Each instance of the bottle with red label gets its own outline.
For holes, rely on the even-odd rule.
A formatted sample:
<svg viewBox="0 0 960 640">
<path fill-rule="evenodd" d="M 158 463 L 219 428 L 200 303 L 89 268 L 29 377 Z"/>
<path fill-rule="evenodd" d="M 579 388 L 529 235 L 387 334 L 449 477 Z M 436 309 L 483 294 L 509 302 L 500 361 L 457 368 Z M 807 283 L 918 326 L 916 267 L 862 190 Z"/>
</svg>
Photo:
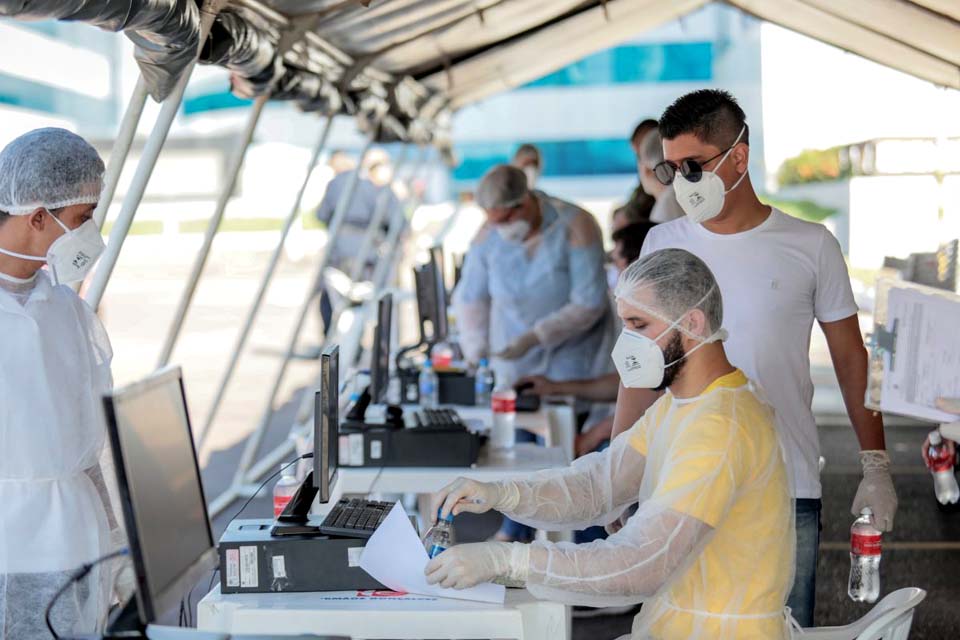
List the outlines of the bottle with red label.
<svg viewBox="0 0 960 640">
<path fill-rule="evenodd" d="M 516 393 L 511 385 L 498 385 L 491 395 L 491 405 L 493 413 L 493 420 L 490 438 L 490 444 L 492 449 L 504 452 L 512 451 L 515 445 L 516 438 L 515 433 L 516 409 Z"/>
<path fill-rule="evenodd" d="M 954 455 L 951 450 L 943 440 L 939 431 L 934 430 L 928 436 L 929 444 L 927 451 L 928 467 L 934 479 L 935 494 L 939 502 L 944 505 L 957 503 L 960 498 L 960 492 L 954 471 Z"/>
<path fill-rule="evenodd" d="M 851 565 L 848 588 L 848 595 L 855 602 L 873 603 L 878 599 L 880 592 L 881 533 L 875 524 L 871 508 L 864 508 L 851 527 Z"/>
<path fill-rule="evenodd" d="M 288 467 L 282 471 L 281 477 L 276 483 L 273 490 L 273 510 L 275 519 L 281 514 L 297 491 L 299 484 L 292 468 Z"/>
</svg>

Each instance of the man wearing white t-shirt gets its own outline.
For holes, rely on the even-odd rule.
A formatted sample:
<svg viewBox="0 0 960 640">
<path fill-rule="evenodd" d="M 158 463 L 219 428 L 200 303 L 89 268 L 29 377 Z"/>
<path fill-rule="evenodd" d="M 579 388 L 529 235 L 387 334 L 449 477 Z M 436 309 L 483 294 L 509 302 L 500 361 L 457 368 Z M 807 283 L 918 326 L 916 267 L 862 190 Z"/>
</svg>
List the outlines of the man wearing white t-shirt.
<svg viewBox="0 0 960 640">
<path fill-rule="evenodd" d="M 647 236 L 641 255 L 665 248 L 683 248 L 702 258 L 716 276 L 724 299 L 724 327 L 730 335 L 725 347 L 732 363 L 760 385 L 777 413 L 777 422 L 793 477 L 797 506 L 797 578 L 788 604 L 802 626 L 812 626 L 820 523 L 819 439 L 812 408 L 813 385 L 810 374 L 809 349 L 813 320 L 817 319 L 826 337 L 847 411 L 860 445 L 864 475 L 851 510 L 858 515 L 862 507 L 870 507 L 881 530 L 891 530 L 898 501 L 889 471 L 881 416 L 864 408 L 867 360 L 848 274 L 838 242 L 824 226 L 795 219 L 758 201 L 747 172 L 749 157 L 748 131 L 743 110 L 727 92 L 703 89 L 683 96 L 666 109 L 659 123 L 665 158 L 655 169 L 660 183 L 672 185 L 686 217 L 656 227 Z M 655 398 L 648 390 L 620 387 L 613 436 L 633 425 Z"/>
</svg>

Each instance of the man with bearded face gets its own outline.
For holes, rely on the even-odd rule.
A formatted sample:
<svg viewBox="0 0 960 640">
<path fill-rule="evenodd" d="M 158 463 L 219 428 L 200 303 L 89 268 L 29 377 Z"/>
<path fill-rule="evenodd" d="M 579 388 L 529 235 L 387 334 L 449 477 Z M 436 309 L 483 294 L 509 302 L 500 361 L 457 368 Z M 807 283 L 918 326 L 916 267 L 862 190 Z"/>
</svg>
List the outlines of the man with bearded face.
<svg viewBox="0 0 960 640">
<path fill-rule="evenodd" d="M 789 639 L 785 602 L 792 583 L 794 553 L 793 502 L 772 412 L 743 373 L 730 364 L 724 352 L 723 309 L 720 291 L 710 269 L 698 258 L 685 250 L 669 249 L 644 256 L 625 270 L 616 289 L 617 311 L 625 327 L 611 355 L 625 387 L 667 390 L 639 422 L 614 440 L 609 449 L 580 458 L 569 467 L 487 484 L 461 478 L 436 494 L 432 513 L 481 513 L 493 508 L 524 524 L 544 529 L 573 529 L 612 522 L 627 504 L 638 500 L 639 508 L 622 529 L 606 539 L 583 544 L 536 541 L 530 544 L 493 542 L 452 546 L 426 566 L 427 581 L 458 589 L 500 578 L 523 583 L 535 596 L 574 605 L 613 606 L 645 603 L 633 625 L 631 638 Z"/>
</svg>

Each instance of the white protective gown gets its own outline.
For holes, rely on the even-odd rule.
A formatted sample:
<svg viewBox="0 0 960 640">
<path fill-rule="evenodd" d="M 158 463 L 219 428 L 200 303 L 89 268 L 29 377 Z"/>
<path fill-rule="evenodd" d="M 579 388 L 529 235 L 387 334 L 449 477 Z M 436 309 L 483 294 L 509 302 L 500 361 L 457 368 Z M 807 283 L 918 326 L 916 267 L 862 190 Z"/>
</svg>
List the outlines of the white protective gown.
<svg viewBox="0 0 960 640">
<path fill-rule="evenodd" d="M 40 271 L 32 284 L 18 285 L 0 280 L 0 640 L 30 640 L 50 637 L 43 623 L 43 612 L 51 596 L 75 569 L 108 553 L 124 543 L 119 519 L 110 505 L 116 505 L 114 477 L 105 435 L 100 396 L 111 388 L 111 347 L 103 327 L 88 305 L 67 286 L 53 287 L 45 271 Z M 65 593 L 54 612 L 53 621 L 58 633 L 90 633 L 100 629 L 109 606 L 113 567 L 105 566 L 94 570 L 87 580 Z"/>
</svg>

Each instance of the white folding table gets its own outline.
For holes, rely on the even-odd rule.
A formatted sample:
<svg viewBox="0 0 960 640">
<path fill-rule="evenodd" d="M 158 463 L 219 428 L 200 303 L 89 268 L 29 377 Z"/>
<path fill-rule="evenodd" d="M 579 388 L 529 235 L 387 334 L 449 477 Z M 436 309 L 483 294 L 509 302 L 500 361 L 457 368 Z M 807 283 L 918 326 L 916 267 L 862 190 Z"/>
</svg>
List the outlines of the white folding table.
<svg viewBox="0 0 960 640">
<path fill-rule="evenodd" d="M 391 592 L 351 591 L 312 593 L 220 594 L 219 585 L 198 603 L 198 629 L 223 633 L 292 635 L 301 634 L 336 635 L 359 639 L 470 639 L 561 640 L 571 638 L 571 625 L 567 607 L 557 603 L 537 600 L 524 589 L 508 589 L 505 605 L 498 605 L 408 594 L 398 595 Z"/>
</svg>

